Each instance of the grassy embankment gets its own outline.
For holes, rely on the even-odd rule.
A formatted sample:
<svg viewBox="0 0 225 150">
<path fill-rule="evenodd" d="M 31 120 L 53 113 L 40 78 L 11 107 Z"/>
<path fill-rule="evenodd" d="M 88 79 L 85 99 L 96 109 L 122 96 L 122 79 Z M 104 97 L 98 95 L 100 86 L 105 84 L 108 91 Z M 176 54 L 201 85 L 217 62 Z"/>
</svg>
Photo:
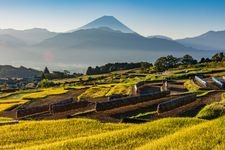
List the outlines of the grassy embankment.
<svg viewBox="0 0 225 150">
<path fill-rule="evenodd" d="M 16 125 L 10 125 L 4 126 L 0 128 L 0 137 L 1 141 L 0 146 L 3 149 L 13 149 L 17 148 L 36 149 L 132 149 L 137 148 L 149 142 L 171 135 L 175 134 L 177 132 L 191 128 L 198 124 L 203 124 L 208 122 L 199 119 L 183 118 L 168 118 L 156 121 L 138 125 L 132 124 L 123 124 L 101 123 L 97 121 L 86 119 L 57 120 L 47 121 L 24 121 Z"/>
<path fill-rule="evenodd" d="M 209 121 L 196 118 L 167 118 L 143 124 L 136 125 L 130 124 L 123 124 L 101 123 L 97 121 L 86 119 L 55 120 L 47 121 L 23 121 L 15 125 L 8 125 L 0 127 L 0 149 L 55 149 L 161 149 L 185 149 L 183 150 L 192 149 L 225 149 L 225 116 L 214 120 Z M 106 89 L 104 95 L 117 86 L 114 85 L 111 87 L 104 86 L 99 88 Z M 32 95 L 37 98 L 39 96 Z M 118 91 L 114 89 L 113 91 Z"/>
<path fill-rule="evenodd" d="M 209 121 L 193 118 L 167 118 L 147 123 L 137 125 L 135 124 L 123 124 L 101 123 L 97 121 L 86 119 L 55 120 L 49 121 L 23 121 L 19 124 L 2 126 L 0 129 L 0 137 L 1 141 L 0 145 L 1 149 L 54 149 L 127 149 L 177 149 L 181 150 L 198 149 L 225 149 L 225 117 L 222 117 L 215 120 Z"/>
<path fill-rule="evenodd" d="M 184 87 L 190 92 L 196 92 L 201 88 L 199 86 L 195 84 L 193 80 L 188 80 L 184 83 Z"/>
<path fill-rule="evenodd" d="M 137 149 L 142 150 L 148 150 L 152 149 L 157 150 L 171 149 L 188 150 L 196 150 L 217 149 L 221 149 L 221 150 L 225 148 L 225 127 L 224 125 L 225 121 L 225 117 L 222 117 L 215 120 L 209 121 L 195 125 L 192 126 L 187 128 L 182 129 L 173 134 L 168 135 L 158 139 L 152 141 Z"/>
<path fill-rule="evenodd" d="M 198 118 L 205 119 L 212 119 L 217 118 L 221 116 L 225 115 L 225 92 L 223 95 L 222 93 L 221 101 L 219 102 L 215 102 L 211 104 L 207 105 L 200 111 L 196 117 Z"/>
<path fill-rule="evenodd" d="M 13 121 L 12 120 L 12 118 L 2 117 L 0 117 L 0 123 L 3 122 Z"/>
<path fill-rule="evenodd" d="M 78 95 L 78 99 L 84 99 L 97 98 L 110 96 L 115 94 L 130 95 L 132 91 L 132 84 L 110 84 L 108 85 L 102 85 L 94 86 L 88 89 L 83 93 L 79 96 Z"/>
<path fill-rule="evenodd" d="M 83 93 L 79 96 L 78 95 L 78 99 L 89 99 L 94 98 L 107 97 L 113 95 L 119 94 L 124 95 L 131 95 L 132 93 L 132 91 L 133 85 L 140 81 L 144 80 L 141 78 L 135 77 L 137 78 L 129 78 L 125 79 L 122 83 L 112 84 L 105 84 L 93 86 L 88 89 Z"/>
</svg>

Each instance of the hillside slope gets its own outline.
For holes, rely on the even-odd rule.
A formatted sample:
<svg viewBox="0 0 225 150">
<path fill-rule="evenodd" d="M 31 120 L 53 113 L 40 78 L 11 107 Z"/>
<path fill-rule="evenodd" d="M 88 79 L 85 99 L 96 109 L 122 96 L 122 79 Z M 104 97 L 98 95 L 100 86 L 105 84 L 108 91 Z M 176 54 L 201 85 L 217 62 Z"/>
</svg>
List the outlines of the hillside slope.
<svg viewBox="0 0 225 150">
<path fill-rule="evenodd" d="M 225 50 L 225 31 L 210 31 L 206 33 L 196 37 L 188 38 L 177 40 L 177 42 L 178 42 L 186 46 L 187 46 L 199 49 L 210 50 Z"/>
<path fill-rule="evenodd" d="M 221 118 L 190 127 L 179 131 L 175 133 L 156 140 L 150 142 L 144 146 L 140 148 L 140 150 L 144 150 L 155 149 L 153 150 L 172 149 L 187 150 L 192 149 L 190 150 L 196 149 L 200 150 L 201 148 L 202 150 L 209 149 L 224 149 L 225 147 L 225 127 L 224 125 L 225 121 L 225 117 L 221 117 Z"/>
<path fill-rule="evenodd" d="M 18 78 L 26 78 L 38 76 L 41 76 L 42 72 L 41 74 L 41 71 L 33 70 L 35 69 L 26 68 L 22 66 L 18 68 L 8 65 L 0 65 L 0 78 L 13 78 L 11 77 Z"/>
<path fill-rule="evenodd" d="M 55 36 L 56 34 L 57 36 L 57 33 L 48 31 L 49 30 L 38 28 L 35 28 L 31 29 L 23 30 L 7 29 L 0 29 L 0 35 L 6 35 L 14 37 L 22 41 L 27 44 L 36 44 L 44 40 Z M 1 38 L 0 40 L 1 42 Z M 14 44 L 13 42 L 12 44 Z"/>
<path fill-rule="evenodd" d="M 198 119 L 184 118 L 168 118 L 139 125 L 133 124 L 121 124 L 101 123 L 97 121 L 85 119 L 58 120 L 56 121 L 25 121 L 16 125 L 12 125 L 4 126 L 0 128 L 0 135 L 1 141 L 0 146 L 4 149 L 24 148 L 27 149 L 133 149 L 141 146 L 144 144 L 157 139 L 163 137 L 167 135 L 171 135 L 183 129 L 199 124 L 206 122 Z"/>
<path fill-rule="evenodd" d="M 102 28 L 92 29 L 86 29 L 80 30 L 70 33 L 65 33 L 59 34 L 56 36 L 52 38 L 48 39 L 36 46 L 46 48 L 66 49 L 81 50 L 79 49 L 99 50 L 99 49 L 106 50 L 135 50 L 158 51 L 187 51 L 185 52 L 197 50 L 195 49 L 186 47 L 174 41 L 164 39 L 156 38 L 146 38 L 142 36 L 135 33 L 124 33 L 119 31 L 113 30 L 107 27 L 100 27 Z"/>
</svg>

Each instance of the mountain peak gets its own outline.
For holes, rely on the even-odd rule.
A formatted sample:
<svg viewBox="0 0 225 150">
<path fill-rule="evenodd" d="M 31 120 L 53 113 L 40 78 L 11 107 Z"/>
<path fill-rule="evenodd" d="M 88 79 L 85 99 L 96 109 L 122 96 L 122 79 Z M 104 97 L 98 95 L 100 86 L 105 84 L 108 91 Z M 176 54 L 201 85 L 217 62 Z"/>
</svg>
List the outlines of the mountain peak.
<svg viewBox="0 0 225 150">
<path fill-rule="evenodd" d="M 117 19 L 113 16 L 105 15 L 99 18 L 97 19 L 104 18 L 110 18 Z"/>
<path fill-rule="evenodd" d="M 149 38 L 156 38 L 168 40 L 174 40 L 172 38 L 162 35 L 154 35 L 146 37 Z"/>
<path fill-rule="evenodd" d="M 114 30 L 118 30 L 125 33 L 134 33 L 134 31 L 133 31 L 126 26 L 113 16 L 105 16 L 107 15 L 100 17 L 93 21 L 78 29 L 88 29 L 99 28 L 106 27 Z"/>
</svg>

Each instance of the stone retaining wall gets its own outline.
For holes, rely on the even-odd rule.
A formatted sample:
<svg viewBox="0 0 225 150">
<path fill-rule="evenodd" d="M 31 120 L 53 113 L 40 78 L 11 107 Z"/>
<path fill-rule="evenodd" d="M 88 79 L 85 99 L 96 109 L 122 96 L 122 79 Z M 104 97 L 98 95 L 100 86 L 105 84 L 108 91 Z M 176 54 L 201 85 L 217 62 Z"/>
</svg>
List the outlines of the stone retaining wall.
<svg viewBox="0 0 225 150">
<path fill-rule="evenodd" d="M 157 111 L 158 113 L 162 113 L 168 111 L 169 111 L 182 106 L 190 103 L 196 100 L 196 94 L 191 94 L 184 96 L 173 99 L 159 104 L 157 107 Z"/>
<path fill-rule="evenodd" d="M 54 104 L 50 106 L 50 113 L 54 113 L 52 114 L 57 113 L 67 111 L 74 109 L 83 108 L 81 107 L 85 107 L 90 103 L 86 101 L 78 101 L 80 102 L 75 101 L 71 103 L 70 103 Z"/>
<path fill-rule="evenodd" d="M 124 106 L 128 105 L 135 104 L 156 99 L 165 97 L 171 93 L 169 91 L 165 91 L 163 92 L 158 92 L 146 94 L 135 96 L 126 97 L 122 98 L 114 99 L 110 101 L 106 102 L 97 102 L 95 106 L 97 112 L 98 111 L 102 111 L 115 108 Z"/>
<path fill-rule="evenodd" d="M 37 114 L 49 112 L 49 105 L 42 105 L 44 106 L 39 106 L 28 108 L 21 108 L 16 111 L 16 117 L 19 118 L 23 118 L 23 117 Z"/>
</svg>

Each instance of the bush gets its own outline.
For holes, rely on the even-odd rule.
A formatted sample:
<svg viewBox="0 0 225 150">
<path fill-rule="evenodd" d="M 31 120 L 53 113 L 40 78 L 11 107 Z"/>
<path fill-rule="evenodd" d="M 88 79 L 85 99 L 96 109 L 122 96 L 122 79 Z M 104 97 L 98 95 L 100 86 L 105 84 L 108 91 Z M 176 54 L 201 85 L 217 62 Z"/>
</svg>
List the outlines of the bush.
<svg viewBox="0 0 225 150">
<path fill-rule="evenodd" d="M 68 90 L 66 90 L 63 88 L 49 88 L 45 89 L 42 89 L 42 91 L 33 93 L 27 94 L 22 97 L 23 100 L 29 100 L 40 99 L 45 98 L 49 96 L 55 95 L 59 95 L 64 94 L 68 92 Z"/>
<path fill-rule="evenodd" d="M 223 102 L 216 102 L 209 105 L 206 105 L 197 115 L 196 117 L 202 119 L 214 119 L 221 116 L 225 114 L 225 103 Z"/>
<path fill-rule="evenodd" d="M 84 99 L 88 99 L 95 98 L 105 97 L 106 95 L 109 91 L 111 87 L 111 86 L 94 86 L 88 89 L 83 93 L 79 96 L 78 95 L 78 100 Z"/>
<path fill-rule="evenodd" d="M 50 81 L 47 79 L 43 79 L 43 80 L 39 82 L 38 87 L 45 88 L 51 87 L 55 86 L 55 83 L 51 81 Z"/>
<path fill-rule="evenodd" d="M 128 84 L 118 84 L 116 85 L 110 89 L 110 91 L 105 95 L 108 96 L 120 94 L 123 95 L 131 95 L 132 93 L 132 85 Z"/>
<path fill-rule="evenodd" d="M 191 92 L 195 92 L 199 90 L 199 86 L 196 85 L 193 80 L 187 80 L 184 84 L 184 86 L 187 90 Z"/>
</svg>

